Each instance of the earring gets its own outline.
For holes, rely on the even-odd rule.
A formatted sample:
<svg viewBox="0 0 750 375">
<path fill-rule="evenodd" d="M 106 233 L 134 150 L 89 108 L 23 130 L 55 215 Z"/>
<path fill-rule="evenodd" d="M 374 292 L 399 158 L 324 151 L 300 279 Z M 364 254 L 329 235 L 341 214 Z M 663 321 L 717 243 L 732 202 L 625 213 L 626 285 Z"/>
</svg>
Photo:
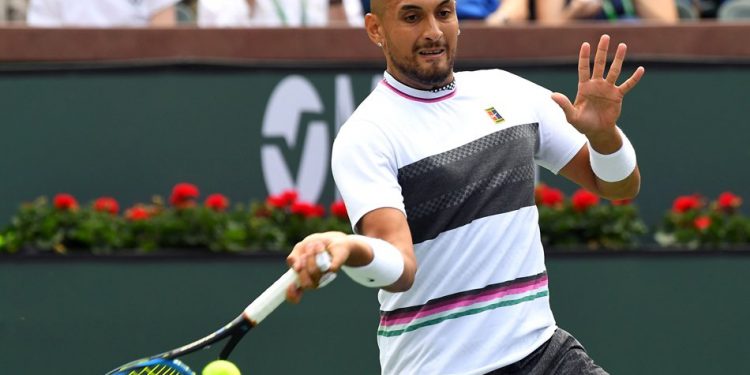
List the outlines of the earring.
<svg viewBox="0 0 750 375">
<path fill-rule="evenodd" d="M 459 29 L 458 28 L 457 35 L 460 35 L 461 34 L 461 30 Z"/>
<path fill-rule="evenodd" d="M 383 45 L 382 42 L 378 42 L 377 45 L 378 47 L 382 48 Z"/>
</svg>

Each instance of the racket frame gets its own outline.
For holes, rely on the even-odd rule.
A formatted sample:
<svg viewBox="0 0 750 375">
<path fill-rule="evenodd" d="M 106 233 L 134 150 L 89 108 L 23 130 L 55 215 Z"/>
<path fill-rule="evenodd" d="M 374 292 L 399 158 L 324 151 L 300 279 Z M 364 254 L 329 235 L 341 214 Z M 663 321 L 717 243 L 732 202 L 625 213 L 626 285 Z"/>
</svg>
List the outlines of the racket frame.
<svg viewBox="0 0 750 375">
<path fill-rule="evenodd" d="M 297 274 L 293 269 L 289 269 L 277 280 L 247 306 L 241 314 L 218 330 L 202 338 L 180 347 L 152 356 L 127 363 L 107 373 L 106 375 L 114 375 L 125 374 L 134 369 L 146 365 L 150 362 L 162 359 L 175 362 L 180 369 L 187 368 L 190 372 L 189 367 L 175 359 L 196 351 L 209 348 L 214 344 L 228 337 L 231 337 L 224 346 L 219 355 L 219 359 L 227 359 L 240 340 L 254 327 L 262 321 L 284 302 L 287 288 L 297 282 Z M 326 273 L 330 267 L 331 258 L 327 252 L 317 253 L 316 262 L 321 272 Z M 324 275 L 325 283 L 321 282 L 320 287 L 329 284 L 335 274 L 329 273 Z"/>
</svg>

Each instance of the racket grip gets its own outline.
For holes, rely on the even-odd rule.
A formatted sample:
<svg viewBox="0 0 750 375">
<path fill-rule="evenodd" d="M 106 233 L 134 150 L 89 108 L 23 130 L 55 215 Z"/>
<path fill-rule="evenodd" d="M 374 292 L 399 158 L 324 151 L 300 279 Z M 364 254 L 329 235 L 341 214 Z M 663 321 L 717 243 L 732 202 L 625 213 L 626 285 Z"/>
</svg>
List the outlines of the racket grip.
<svg viewBox="0 0 750 375">
<path fill-rule="evenodd" d="M 294 269 L 289 269 L 285 273 L 250 304 L 246 308 L 243 313 L 245 317 L 253 326 L 258 324 L 263 320 L 280 305 L 284 302 L 287 288 L 291 285 L 296 284 L 298 275 Z M 318 287 L 323 287 L 332 281 L 335 276 L 335 273 L 325 273 L 330 268 L 331 260 L 330 254 L 326 252 L 321 252 L 316 255 L 316 263 L 323 274 Z"/>
</svg>

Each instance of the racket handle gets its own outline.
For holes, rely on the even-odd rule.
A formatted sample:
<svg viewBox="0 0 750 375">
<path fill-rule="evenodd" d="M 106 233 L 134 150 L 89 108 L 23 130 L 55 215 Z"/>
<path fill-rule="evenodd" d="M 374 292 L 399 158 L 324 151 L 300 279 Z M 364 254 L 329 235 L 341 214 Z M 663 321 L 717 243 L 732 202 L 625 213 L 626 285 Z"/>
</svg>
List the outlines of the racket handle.
<svg viewBox="0 0 750 375">
<path fill-rule="evenodd" d="M 244 317 L 254 326 L 258 324 L 263 320 L 280 305 L 284 302 L 287 288 L 291 285 L 296 284 L 298 275 L 293 269 L 290 269 L 285 273 L 250 304 L 246 308 L 243 313 Z M 316 262 L 320 270 L 324 274 L 321 280 L 319 287 L 326 285 L 332 281 L 336 274 L 330 273 L 325 273 L 330 267 L 331 261 L 330 253 L 322 252 L 316 255 Z"/>
</svg>

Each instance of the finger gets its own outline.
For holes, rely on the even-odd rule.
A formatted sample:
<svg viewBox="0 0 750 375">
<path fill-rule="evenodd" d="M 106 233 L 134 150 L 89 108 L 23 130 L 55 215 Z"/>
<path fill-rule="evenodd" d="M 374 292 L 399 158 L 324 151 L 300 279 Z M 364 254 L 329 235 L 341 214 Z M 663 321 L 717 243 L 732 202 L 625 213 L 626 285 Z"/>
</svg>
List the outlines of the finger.
<svg viewBox="0 0 750 375">
<path fill-rule="evenodd" d="M 302 250 L 305 245 L 305 241 L 301 241 L 295 245 L 290 253 L 287 258 L 287 262 L 288 266 L 298 272 L 300 271 L 301 265 L 300 257 L 303 251 Z"/>
<path fill-rule="evenodd" d="M 609 42 L 610 37 L 606 33 L 600 38 L 594 60 L 594 65 L 592 75 L 592 79 L 603 78 L 603 74 L 605 69 L 607 57 Z"/>
<path fill-rule="evenodd" d="M 563 94 L 556 92 L 551 95 L 552 100 L 560 106 L 569 122 L 574 116 L 575 109 L 573 105 L 569 99 Z"/>
<path fill-rule="evenodd" d="M 636 86 L 645 73 L 645 68 L 639 66 L 633 74 L 624 82 L 618 87 L 623 95 L 626 94 Z"/>
<path fill-rule="evenodd" d="M 305 270 L 307 274 L 311 277 L 312 285 L 317 288 L 318 281 L 321 275 L 320 269 L 319 269 L 315 255 L 317 254 L 317 250 L 313 249 L 319 247 L 322 249 L 322 245 L 318 242 L 317 245 L 311 244 L 310 248 L 313 250 L 312 255 L 308 259 Z"/>
<path fill-rule="evenodd" d="M 295 270 L 297 273 L 297 284 L 300 288 L 305 289 L 310 289 L 313 285 L 312 279 L 307 269 L 307 263 L 311 257 L 306 254 L 301 254 L 299 258 L 299 263 L 295 265 Z"/>
<path fill-rule="evenodd" d="M 579 82 L 583 82 L 587 81 L 591 78 L 589 61 L 590 59 L 590 47 L 589 43 L 584 42 L 581 46 L 579 54 L 578 69 Z"/>
<path fill-rule="evenodd" d="M 300 302 L 302 295 L 302 291 L 295 285 L 291 285 L 287 288 L 286 293 L 286 300 L 291 303 L 296 304 Z"/>
<path fill-rule="evenodd" d="M 298 272 L 297 278 L 297 282 L 299 289 L 309 289 L 314 288 L 314 284 L 311 277 L 306 271 L 301 271 L 303 272 Z"/>
<path fill-rule="evenodd" d="M 607 74 L 606 80 L 613 85 L 616 84 L 618 78 L 621 73 L 622 65 L 627 51 L 627 47 L 624 43 L 620 43 L 617 48 L 617 50 L 613 61 Z"/>
</svg>

